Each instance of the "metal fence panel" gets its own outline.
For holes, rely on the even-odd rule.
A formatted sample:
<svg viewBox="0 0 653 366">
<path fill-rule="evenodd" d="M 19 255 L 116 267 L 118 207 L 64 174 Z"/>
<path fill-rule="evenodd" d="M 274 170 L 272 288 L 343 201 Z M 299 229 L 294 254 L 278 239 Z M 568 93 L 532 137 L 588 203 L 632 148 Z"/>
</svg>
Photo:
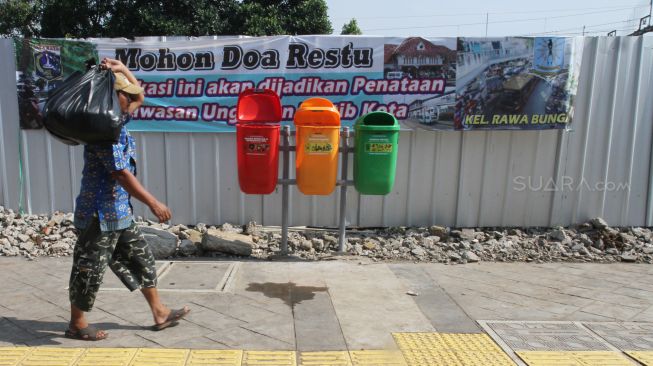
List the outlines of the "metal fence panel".
<svg viewBox="0 0 653 366">
<path fill-rule="evenodd" d="M 653 102 L 653 37 L 603 37 L 586 39 L 572 131 L 401 131 L 397 175 L 393 192 L 383 197 L 359 195 L 353 188 L 348 191 L 347 223 L 360 226 L 439 225 L 456 226 L 534 226 L 567 225 L 603 215 L 611 225 L 653 225 L 653 158 Z M 252 220 L 265 225 L 281 225 L 281 189 L 266 197 L 242 194 L 238 188 L 235 134 L 134 133 L 138 146 L 140 179 L 150 192 L 172 207 L 175 222 L 189 224 L 200 222 L 215 224 L 226 222 L 242 224 Z M 83 163 L 82 148 L 63 145 L 44 131 L 19 131 L 12 43 L 8 40 L 0 40 L 0 175 L 0 204 L 14 209 L 19 208 L 21 189 L 24 195 L 23 206 L 28 213 L 49 213 L 55 210 L 71 211 L 78 191 Z M 295 187 L 290 189 L 290 225 L 337 226 L 339 209 L 338 188 L 331 195 L 322 197 L 303 196 Z M 151 218 L 149 209 L 135 202 L 135 214 Z M 291 178 L 294 174 L 294 155 L 291 155 Z M 21 160 L 24 181 L 19 184 Z M 350 164 L 349 178 L 353 178 L 353 168 Z"/>
</svg>

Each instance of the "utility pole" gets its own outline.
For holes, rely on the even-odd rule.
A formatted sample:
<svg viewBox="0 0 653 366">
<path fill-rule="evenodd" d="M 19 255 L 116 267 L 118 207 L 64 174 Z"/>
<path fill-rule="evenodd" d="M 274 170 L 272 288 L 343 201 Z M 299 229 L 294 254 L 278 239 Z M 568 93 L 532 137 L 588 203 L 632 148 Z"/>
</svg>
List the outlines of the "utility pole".
<svg viewBox="0 0 653 366">
<path fill-rule="evenodd" d="M 486 13 L 486 22 L 485 37 L 487 37 L 488 33 L 488 29 L 489 17 L 489 13 L 490 12 Z M 653 0 L 650 0 L 652 1 L 653 1 Z"/>
<path fill-rule="evenodd" d="M 585 33 L 585 30 L 586 26 L 584 25 L 583 27 L 582 34 L 584 37 Z"/>
</svg>

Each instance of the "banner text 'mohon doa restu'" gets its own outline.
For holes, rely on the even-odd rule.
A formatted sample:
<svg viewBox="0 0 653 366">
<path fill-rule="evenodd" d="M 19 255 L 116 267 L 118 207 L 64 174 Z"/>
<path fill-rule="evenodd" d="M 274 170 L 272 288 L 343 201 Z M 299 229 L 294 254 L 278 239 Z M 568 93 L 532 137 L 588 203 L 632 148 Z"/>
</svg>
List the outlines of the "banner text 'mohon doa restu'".
<svg viewBox="0 0 653 366">
<path fill-rule="evenodd" d="M 40 128 L 42 124 L 42 108 L 49 92 L 74 72 L 84 72 L 87 59 L 118 58 L 135 74 L 145 91 L 146 101 L 134 114 L 129 129 L 140 131 L 224 132 L 234 130 L 237 97 L 246 88 L 263 88 L 274 90 L 282 98 L 284 123 L 289 123 L 301 102 L 310 97 L 327 97 L 338 107 L 344 125 L 351 125 L 358 117 L 375 110 L 388 111 L 397 117 L 404 128 L 435 129 L 534 129 L 565 128 L 571 121 L 581 55 L 580 41 L 575 38 L 452 38 L 332 36 L 272 37 L 177 41 L 156 43 L 38 39 L 16 39 L 17 85 L 22 128 Z"/>
</svg>

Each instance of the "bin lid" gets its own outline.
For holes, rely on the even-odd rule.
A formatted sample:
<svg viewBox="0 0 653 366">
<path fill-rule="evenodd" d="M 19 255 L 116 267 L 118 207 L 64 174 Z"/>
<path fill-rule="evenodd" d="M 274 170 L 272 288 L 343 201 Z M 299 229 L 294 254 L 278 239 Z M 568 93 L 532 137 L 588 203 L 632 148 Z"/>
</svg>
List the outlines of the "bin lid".
<svg viewBox="0 0 653 366">
<path fill-rule="evenodd" d="M 294 120 L 295 125 L 300 126 L 340 126 L 340 115 L 338 110 L 330 100 L 322 98 L 309 98 L 303 102 L 295 113 Z"/>
<path fill-rule="evenodd" d="M 240 93 L 237 104 L 237 121 L 240 123 L 279 123 L 282 118 L 282 110 L 279 96 L 273 90 L 267 89 L 259 89 L 249 88 Z"/>
<path fill-rule="evenodd" d="M 390 131 L 400 131 L 400 126 L 395 116 L 387 112 L 381 111 L 375 111 L 366 114 L 358 118 L 354 126 L 356 130 Z"/>
</svg>

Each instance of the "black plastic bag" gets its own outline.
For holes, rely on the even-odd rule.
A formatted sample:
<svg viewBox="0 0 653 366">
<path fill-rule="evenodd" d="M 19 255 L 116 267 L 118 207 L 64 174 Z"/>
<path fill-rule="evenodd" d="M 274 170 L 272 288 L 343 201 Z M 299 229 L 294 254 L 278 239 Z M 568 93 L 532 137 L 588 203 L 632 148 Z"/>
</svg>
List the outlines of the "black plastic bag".
<svg viewBox="0 0 653 366">
<path fill-rule="evenodd" d="M 77 72 L 73 74 L 54 90 L 50 94 L 44 109 L 44 125 L 50 133 L 63 142 L 70 145 L 87 144 L 115 144 L 118 140 L 123 122 L 122 114 L 116 93 L 113 88 L 114 82 L 114 74 L 109 70 L 102 70 L 94 67 L 84 74 Z"/>
</svg>

